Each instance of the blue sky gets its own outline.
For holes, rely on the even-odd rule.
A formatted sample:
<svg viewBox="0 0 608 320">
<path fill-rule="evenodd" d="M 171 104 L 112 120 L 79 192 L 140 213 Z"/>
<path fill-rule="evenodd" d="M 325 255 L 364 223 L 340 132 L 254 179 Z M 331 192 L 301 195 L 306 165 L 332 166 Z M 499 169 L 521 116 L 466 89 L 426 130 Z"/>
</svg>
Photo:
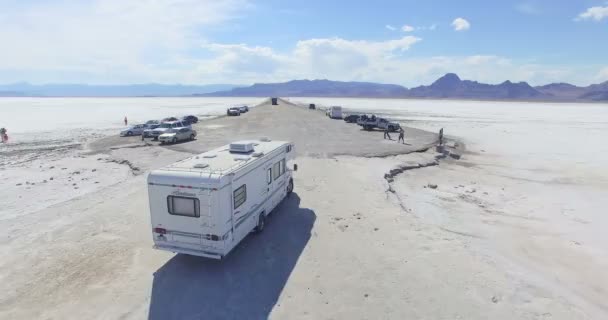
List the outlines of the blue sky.
<svg viewBox="0 0 608 320">
<path fill-rule="evenodd" d="M 335 1 L 161 0 L 62 0 L 0 0 L 0 38 L 3 44 L 0 54 L 0 83 L 27 81 L 35 83 L 78 83 L 113 84 L 146 82 L 204 84 L 211 83 L 229 83 L 244 84 L 307 78 L 386 82 L 411 86 L 429 83 L 446 72 L 456 72 L 463 78 L 495 83 L 508 79 L 539 84 L 561 81 L 584 85 L 608 80 L 608 1 L 585 0 L 459 1 Z"/>
</svg>

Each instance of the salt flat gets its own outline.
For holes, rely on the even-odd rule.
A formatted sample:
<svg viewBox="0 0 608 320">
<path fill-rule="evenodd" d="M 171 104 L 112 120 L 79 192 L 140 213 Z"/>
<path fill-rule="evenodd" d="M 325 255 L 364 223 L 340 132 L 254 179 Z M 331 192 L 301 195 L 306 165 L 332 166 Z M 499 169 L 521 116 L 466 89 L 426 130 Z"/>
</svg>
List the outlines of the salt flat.
<svg viewBox="0 0 608 320">
<path fill-rule="evenodd" d="M 15 319 L 48 318 L 212 318 L 297 319 L 306 318 L 401 319 L 405 318 L 526 319 L 602 319 L 608 315 L 605 269 L 608 259 L 605 234 L 606 172 L 596 161 L 607 155 L 596 134 L 606 129 L 606 109 L 598 104 L 582 110 L 576 119 L 525 124 L 522 115 L 512 111 L 508 120 L 473 108 L 466 116 L 445 112 L 440 101 L 437 108 L 416 109 L 411 101 L 400 102 L 404 108 L 390 113 L 408 126 L 405 146 L 382 139 L 382 132 L 362 132 L 355 126 L 324 118 L 321 113 L 284 103 L 278 106 L 260 106 L 244 116 L 203 121 L 197 125 L 198 141 L 163 147 L 133 139 L 104 138 L 91 143 L 89 149 L 44 165 L 34 161 L 18 164 L 22 174 L 40 177 L 34 186 L 5 185 L 4 189 L 31 202 L 46 201 L 43 195 L 73 192 L 73 186 L 63 181 L 50 187 L 38 183 L 47 172 L 67 168 L 61 179 L 73 179 L 77 165 L 87 168 L 86 179 L 94 180 L 106 174 L 102 184 L 40 209 L 13 203 L 19 215 L 3 215 L 0 225 L 2 231 L 0 277 L 4 294 L 0 299 L 0 317 Z M 296 141 L 300 169 L 295 175 L 295 193 L 274 212 L 263 235 L 248 237 L 225 261 L 214 261 L 156 251 L 151 246 L 145 175 L 146 171 L 233 140 L 264 136 Z M 431 163 L 438 155 L 433 149 L 420 153 L 435 141 L 437 128 L 445 126 L 447 135 L 467 146 L 460 160 L 445 158 L 436 166 L 405 171 L 388 182 L 383 176 L 400 163 Z M 364 102 L 350 99 L 327 101 L 362 111 Z M 532 148 L 538 141 L 557 140 L 562 144 Z M 3 178 L 14 175 L 16 169 L 9 165 L 0 170 Z M 387 102 L 377 99 L 371 109 Z M 562 146 L 576 147 L 576 153 Z"/>
</svg>

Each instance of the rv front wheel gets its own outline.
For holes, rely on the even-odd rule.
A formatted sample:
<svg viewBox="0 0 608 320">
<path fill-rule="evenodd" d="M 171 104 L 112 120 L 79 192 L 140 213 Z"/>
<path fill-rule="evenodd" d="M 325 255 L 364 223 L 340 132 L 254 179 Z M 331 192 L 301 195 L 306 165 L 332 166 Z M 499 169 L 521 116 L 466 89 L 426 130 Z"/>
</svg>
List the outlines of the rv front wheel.
<svg viewBox="0 0 608 320">
<path fill-rule="evenodd" d="M 265 226 L 265 220 L 266 216 L 264 212 L 261 212 L 259 216 L 257 225 L 256 226 L 255 230 L 257 233 L 261 233 L 263 230 Z"/>
</svg>

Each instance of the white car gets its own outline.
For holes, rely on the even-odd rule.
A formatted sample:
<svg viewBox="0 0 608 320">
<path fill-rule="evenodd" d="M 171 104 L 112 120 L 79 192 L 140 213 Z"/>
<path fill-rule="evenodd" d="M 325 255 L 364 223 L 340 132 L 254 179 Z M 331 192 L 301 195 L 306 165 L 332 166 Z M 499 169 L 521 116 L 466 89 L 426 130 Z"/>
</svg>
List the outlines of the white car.
<svg viewBox="0 0 608 320">
<path fill-rule="evenodd" d="M 150 132 L 146 132 L 147 136 L 152 137 L 156 139 L 161 135 L 165 133 L 169 133 L 177 129 L 177 128 L 181 128 L 186 127 L 191 128 L 190 124 L 180 121 L 174 121 L 170 122 L 164 122 L 160 124 L 160 126 L 154 129 Z"/>
<path fill-rule="evenodd" d="M 120 136 L 128 136 L 139 135 L 143 134 L 144 128 L 145 130 L 145 125 L 141 124 L 136 125 L 130 126 L 120 132 Z"/>
<path fill-rule="evenodd" d="M 166 143 L 175 143 L 181 141 L 190 140 L 194 140 L 196 136 L 197 132 L 189 127 L 181 127 L 183 128 L 178 128 L 169 132 L 161 134 L 158 138 L 161 144 Z"/>
<path fill-rule="evenodd" d="M 240 108 L 236 107 L 231 108 L 227 109 L 227 115 L 230 116 L 240 116 L 241 113 Z"/>
</svg>

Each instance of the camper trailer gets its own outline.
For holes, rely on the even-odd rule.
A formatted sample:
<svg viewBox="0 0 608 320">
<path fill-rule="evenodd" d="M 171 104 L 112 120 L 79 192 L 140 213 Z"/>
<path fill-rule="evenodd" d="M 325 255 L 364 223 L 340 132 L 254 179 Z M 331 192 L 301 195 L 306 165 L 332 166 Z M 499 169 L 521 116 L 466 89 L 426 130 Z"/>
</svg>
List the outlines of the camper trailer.
<svg viewBox="0 0 608 320">
<path fill-rule="evenodd" d="M 235 142 L 150 172 L 147 181 L 154 248 L 173 252 L 218 259 L 223 258 L 242 240 L 253 230 L 263 231 L 267 217 L 272 211 L 293 189 L 292 171 L 297 170 L 297 165 L 293 164 L 293 170 L 287 167 L 294 160 L 295 148 L 291 142 L 263 140 L 257 141 L 247 141 Z"/>
<path fill-rule="evenodd" d="M 329 108 L 327 114 L 331 119 L 342 119 L 342 108 L 339 106 L 333 106 Z"/>
</svg>

